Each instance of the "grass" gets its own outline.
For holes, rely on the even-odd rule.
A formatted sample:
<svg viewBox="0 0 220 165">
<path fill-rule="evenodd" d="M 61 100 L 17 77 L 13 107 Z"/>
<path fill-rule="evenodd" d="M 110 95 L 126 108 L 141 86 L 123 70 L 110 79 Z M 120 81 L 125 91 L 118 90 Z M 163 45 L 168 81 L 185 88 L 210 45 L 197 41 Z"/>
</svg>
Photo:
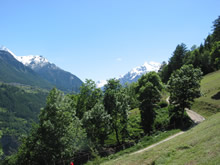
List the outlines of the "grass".
<svg viewBox="0 0 220 165">
<path fill-rule="evenodd" d="M 172 130 L 163 132 L 158 132 L 151 136 L 146 136 L 141 139 L 140 139 L 139 143 L 138 143 L 132 147 L 126 149 L 116 153 L 108 156 L 108 157 L 99 158 L 99 160 L 95 160 L 96 162 L 100 162 L 96 164 L 107 162 L 110 160 L 114 160 L 122 156 L 139 150 L 147 147 L 168 137 L 177 133 L 181 131 L 178 129 L 174 129 L 176 130 Z M 94 160 L 89 162 L 85 165 L 92 165 L 97 163 L 94 163 Z"/>
<path fill-rule="evenodd" d="M 153 165 L 162 164 L 193 164 L 191 165 L 198 164 L 220 164 L 220 113 L 212 116 L 202 123 L 183 134 L 165 143 L 161 144 L 150 150 L 138 154 L 132 155 L 125 155 L 121 157 L 116 160 L 112 160 L 107 162 L 104 162 L 103 165 L 128 165 L 151 164 L 155 164 Z"/>
<path fill-rule="evenodd" d="M 196 99 L 194 105 L 193 103 L 192 109 L 200 114 L 206 118 L 207 118 L 214 114 L 218 112 L 220 112 L 220 70 L 209 74 L 205 76 L 201 82 L 201 89 L 202 95 L 200 98 Z"/>
</svg>

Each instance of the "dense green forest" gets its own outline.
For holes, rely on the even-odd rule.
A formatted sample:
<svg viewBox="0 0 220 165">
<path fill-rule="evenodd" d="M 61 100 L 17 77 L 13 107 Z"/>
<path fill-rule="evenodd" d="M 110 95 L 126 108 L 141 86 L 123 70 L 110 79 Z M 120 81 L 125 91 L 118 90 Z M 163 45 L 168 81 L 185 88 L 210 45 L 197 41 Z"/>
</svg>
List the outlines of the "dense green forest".
<svg viewBox="0 0 220 165">
<path fill-rule="evenodd" d="M 90 159 L 96 159 L 100 156 L 107 156 L 120 150 L 137 143 L 140 138 L 144 136 L 149 136 L 157 132 L 177 128 L 185 129 L 191 125 L 191 121 L 187 116 L 185 112 L 185 108 L 190 108 L 195 98 L 200 97 L 200 82 L 203 75 L 219 69 L 220 67 L 220 17 L 214 21 L 213 29 L 213 33 L 206 38 L 204 43 L 198 47 L 194 46 L 189 51 L 184 43 L 177 45 L 167 65 L 164 61 L 158 73 L 154 72 L 150 72 L 144 75 L 135 83 L 123 87 L 117 79 L 109 79 L 103 90 L 96 88 L 95 82 L 91 80 L 87 80 L 81 87 L 79 94 L 65 94 L 55 88 L 51 90 L 47 98 L 45 107 L 41 109 L 39 117 L 39 123 L 33 126 L 29 134 L 23 137 L 18 152 L 5 158 L 2 164 L 63 164 L 67 164 L 72 161 L 77 164 L 82 164 L 86 162 Z M 3 106 L 2 113 L 11 112 L 5 107 Z M 169 94 L 170 98 L 170 105 L 165 101 Z M 22 117 L 18 112 L 16 117 Z"/>
</svg>

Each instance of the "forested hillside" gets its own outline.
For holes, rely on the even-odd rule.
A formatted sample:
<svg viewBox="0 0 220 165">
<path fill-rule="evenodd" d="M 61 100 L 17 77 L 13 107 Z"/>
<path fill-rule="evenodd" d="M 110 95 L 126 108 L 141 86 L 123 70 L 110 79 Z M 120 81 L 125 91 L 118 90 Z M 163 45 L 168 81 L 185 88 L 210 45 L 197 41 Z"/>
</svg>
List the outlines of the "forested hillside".
<svg viewBox="0 0 220 165">
<path fill-rule="evenodd" d="M 1 144 L 3 148 L 4 154 L 7 155 L 14 153 L 19 145 L 18 139 L 23 135 L 25 135 L 29 132 L 31 127 L 34 122 L 38 122 L 38 117 L 40 110 L 45 104 L 45 100 L 48 94 L 47 90 L 43 90 L 31 87 L 23 86 L 17 86 L 0 83 L 0 127 L 3 134 L 1 140 Z"/>
</svg>

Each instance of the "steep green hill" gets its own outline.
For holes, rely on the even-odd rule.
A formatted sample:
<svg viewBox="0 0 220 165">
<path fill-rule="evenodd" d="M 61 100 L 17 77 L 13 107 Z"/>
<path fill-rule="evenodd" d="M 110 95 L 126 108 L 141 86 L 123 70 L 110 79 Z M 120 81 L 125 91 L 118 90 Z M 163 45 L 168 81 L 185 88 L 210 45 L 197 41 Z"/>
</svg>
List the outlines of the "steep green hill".
<svg viewBox="0 0 220 165">
<path fill-rule="evenodd" d="M 216 113 L 216 112 L 220 112 L 220 70 L 209 74 L 205 76 L 204 77 L 201 82 L 201 89 L 202 95 L 200 98 L 196 99 L 194 105 L 193 103 L 192 109 L 200 114 L 206 118 Z"/>
<path fill-rule="evenodd" d="M 38 121 L 38 115 L 40 111 L 40 108 L 44 107 L 47 95 L 48 95 L 48 91 L 31 87 L 23 86 L 14 86 L 0 83 L 0 129 L 4 133 L 1 139 L 1 143 L 5 155 L 8 155 L 16 151 L 16 149 L 19 145 L 18 140 L 23 134 L 27 134 L 33 123 Z"/>
<path fill-rule="evenodd" d="M 180 165 L 191 164 L 220 164 L 220 149 L 219 151 L 220 145 L 220 113 L 212 116 L 208 119 L 202 123 L 183 134 L 169 141 L 159 145 L 152 149 L 138 154 L 131 155 L 127 155 L 123 156 L 116 160 L 109 161 L 102 164 L 109 165 L 131 165 L 150 164 L 154 165 L 161 164 L 176 164 Z"/>
</svg>

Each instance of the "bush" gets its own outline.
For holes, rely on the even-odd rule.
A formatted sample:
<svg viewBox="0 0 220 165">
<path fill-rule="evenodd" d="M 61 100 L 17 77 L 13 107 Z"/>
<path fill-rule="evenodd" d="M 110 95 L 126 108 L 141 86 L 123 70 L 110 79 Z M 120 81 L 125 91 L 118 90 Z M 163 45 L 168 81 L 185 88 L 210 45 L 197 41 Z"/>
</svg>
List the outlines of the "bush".
<svg viewBox="0 0 220 165">
<path fill-rule="evenodd" d="M 155 131 L 163 131 L 169 128 L 170 121 L 168 108 L 166 106 L 165 108 L 157 109 L 156 112 L 156 117 L 154 123 L 154 125 L 153 126 Z"/>
</svg>

